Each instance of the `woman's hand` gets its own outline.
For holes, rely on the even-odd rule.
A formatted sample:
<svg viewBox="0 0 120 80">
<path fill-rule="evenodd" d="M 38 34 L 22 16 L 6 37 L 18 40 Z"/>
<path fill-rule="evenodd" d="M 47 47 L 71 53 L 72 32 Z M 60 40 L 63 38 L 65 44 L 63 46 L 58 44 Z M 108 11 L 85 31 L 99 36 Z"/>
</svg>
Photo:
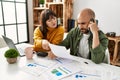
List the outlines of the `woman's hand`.
<svg viewBox="0 0 120 80">
<path fill-rule="evenodd" d="M 46 40 L 42 40 L 42 48 L 46 50 L 50 50 L 49 46 L 49 42 Z"/>
</svg>

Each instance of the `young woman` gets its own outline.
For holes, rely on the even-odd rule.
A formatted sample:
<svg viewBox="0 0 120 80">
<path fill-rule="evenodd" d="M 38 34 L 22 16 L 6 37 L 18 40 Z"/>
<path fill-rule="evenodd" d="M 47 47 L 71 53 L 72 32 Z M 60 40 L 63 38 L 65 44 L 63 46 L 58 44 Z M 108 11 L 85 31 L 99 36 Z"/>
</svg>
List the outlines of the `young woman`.
<svg viewBox="0 0 120 80">
<path fill-rule="evenodd" d="M 47 53 L 44 53 L 50 50 L 49 45 L 49 43 L 55 44 L 59 44 L 63 39 L 64 34 L 64 30 L 63 26 L 59 26 L 57 23 L 57 17 L 55 13 L 49 9 L 45 9 L 47 10 L 43 10 L 40 15 L 40 24 L 41 26 L 36 28 L 34 31 L 34 40 L 33 51 L 38 52 L 39 52 L 40 56 L 44 56 L 44 54 L 46 55 Z"/>
</svg>

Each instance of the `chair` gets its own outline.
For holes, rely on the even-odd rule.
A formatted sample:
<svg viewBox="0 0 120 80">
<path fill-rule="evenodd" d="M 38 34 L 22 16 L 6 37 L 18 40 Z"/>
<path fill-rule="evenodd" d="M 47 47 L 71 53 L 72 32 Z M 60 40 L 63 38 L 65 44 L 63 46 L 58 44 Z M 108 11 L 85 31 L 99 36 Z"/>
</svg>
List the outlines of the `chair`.
<svg viewBox="0 0 120 80">
<path fill-rule="evenodd" d="M 107 48 L 105 53 L 105 57 L 103 62 L 109 64 L 110 64 L 110 56 L 108 48 Z"/>
<path fill-rule="evenodd" d="M 6 47 L 7 45 L 1 35 L 0 36 L 0 48 Z"/>
</svg>

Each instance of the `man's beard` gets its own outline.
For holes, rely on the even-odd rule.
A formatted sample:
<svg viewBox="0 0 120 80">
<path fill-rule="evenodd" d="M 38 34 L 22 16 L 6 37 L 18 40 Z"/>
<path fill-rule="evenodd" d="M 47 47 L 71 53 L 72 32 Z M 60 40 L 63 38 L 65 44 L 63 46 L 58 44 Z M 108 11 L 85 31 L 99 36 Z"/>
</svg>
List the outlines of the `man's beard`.
<svg viewBox="0 0 120 80">
<path fill-rule="evenodd" d="M 82 28 L 80 29 L 83 34 L 88 34 L 90 30 L 88 29 Z"/>
</svg>

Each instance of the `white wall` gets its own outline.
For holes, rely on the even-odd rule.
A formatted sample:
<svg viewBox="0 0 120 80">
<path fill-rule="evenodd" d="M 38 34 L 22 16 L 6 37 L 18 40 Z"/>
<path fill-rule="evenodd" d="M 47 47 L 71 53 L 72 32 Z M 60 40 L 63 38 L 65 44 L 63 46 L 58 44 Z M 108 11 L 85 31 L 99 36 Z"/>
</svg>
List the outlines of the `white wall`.
<svg viewBox="0 0 120 80">
<path fill-rule="evenodd" d="M 120 29 L 119 31 L 120 27 L 120 0 L 74 0 L 74 4 L 73 9 L 74 13 L 73 11 L 73 19 L 76 19 L 77 18 L 77 14 L 79 13 L 81 9 L 86 8 L 90 8 L 94 10 L 96 14 L 96 19 L 100 20 L 99 21 L 98 24 L 100 29 L 104 32 L 106 33 L 107 32 L 116 32 L 118 36 L 119 34 L 120 36 Z"/>
<path fill-rule="evenodd" d="M 34 0 L 28 0 L 28 19 L 29 31 L 29 39 L 31 44 L 33 44 L 33 28 L 34 30 L 33 25 L 33 5 L 32 1 Z"/>
</svg>

